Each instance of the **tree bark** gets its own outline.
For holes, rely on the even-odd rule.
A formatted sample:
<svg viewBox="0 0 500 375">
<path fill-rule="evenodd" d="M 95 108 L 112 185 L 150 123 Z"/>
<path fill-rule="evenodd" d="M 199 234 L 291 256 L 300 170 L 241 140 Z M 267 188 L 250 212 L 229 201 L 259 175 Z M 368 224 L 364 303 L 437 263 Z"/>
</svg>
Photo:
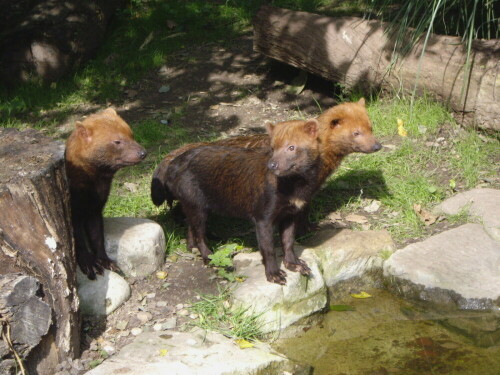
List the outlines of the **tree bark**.
<svg viewBox="0 0 500 375">
<path fill-rule="evenodd" d="M 416 91 L 420 94 L 429 93 L 448 104 L 453 110 L 462 114 L 465 120 L 474 119 L 473 123 L 483 129 L 500 130 L 500 77 L 499 73 L 500 49 L 500 40 L 475 40 L 471 54 L 471 71 L 469 75 L 464 68 L 467 54 L 461 38 L 432 34 L 423 55 L 424 40 L 420 40 L 410 53 L 391 65 L 394 42 L 384 31 L 386 24 L 375 20 L 366 20 L 354 17 L 344 18 L 332 18 L 304 12 L 298 12 L 263 5 L 254 19 L 254 49 L 262 54 L 333 81 L 338 82 L 348 88 L 357 87 L 366 90 L 377 88 L 392 90 Z"/>
<path fill-rule="evenodd" d="M 20 270 L 23 274 L 34 277 L 42 286 L 43 300 L 52 310 L 52 326 L 48 333 L 34 350 L 46 351 L 48 344 L 52 349 L 48 356 L 53 356 L 54 350 L 59 361 L 79 355 L 80 335 L 80 322 L 76 284 L 76 265 L 70 219 L 69 192 L 66 178 L 64 160 L 64 145 L 49 138 L 34 130 L 19 131 L 15 129 L 0 129 L 0 260 L 0 274 L 4 275 L 15 270 Z M 50 373 L 49 365 L 45 361 L 43 373 Z M 35 354 L 36 361 L 44 361 L 44 356 L 40 357 Z"/>
</svg>

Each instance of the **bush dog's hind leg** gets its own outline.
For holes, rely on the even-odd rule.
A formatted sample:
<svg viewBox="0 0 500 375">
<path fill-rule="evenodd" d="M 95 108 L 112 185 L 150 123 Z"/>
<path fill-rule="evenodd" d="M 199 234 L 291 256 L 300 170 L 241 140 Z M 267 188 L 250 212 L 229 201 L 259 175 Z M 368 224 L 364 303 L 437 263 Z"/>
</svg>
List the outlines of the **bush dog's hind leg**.
<svg viewBox="0 0 500 375">
<path fill-rule="evenodd" d="M 268 281 L 282 285 L 286 285 L 286 273 L 279 268 L 276 257 L 273 244 L 273 226 L 269 221 L 263 220 L 255 221 L 257 238 L 260 251 L 263 258 L 263 262 L 264 264 L 266 277 Z"/>
<path fill-rule="evenodd" d="M 208 247 L 206 241 L 206 224 L 208 213 L 203 209 L 187 203 L 183 203 L 182 207 L 187 219 L 188 223 L 187 246 L 192 248 L 197 247 L 201 254 L 204 264 L 208 264 L 211 260 L 207 257 L 213 253 Z"/>
<path fill-rule="evenodd" d="M 294 243 L 296 226 L 296 218 L 291 217 L 287 217 L 281 221 L 279 226 L 281 238 L 282 247 L 284 252 L 284 264 L 287 269 L 291 271 L 298 272 L 305 276 L 311 275 L 311 270 L 304 261 L 300 259 L 295 255 L 293 247 Z"/>
</svg>

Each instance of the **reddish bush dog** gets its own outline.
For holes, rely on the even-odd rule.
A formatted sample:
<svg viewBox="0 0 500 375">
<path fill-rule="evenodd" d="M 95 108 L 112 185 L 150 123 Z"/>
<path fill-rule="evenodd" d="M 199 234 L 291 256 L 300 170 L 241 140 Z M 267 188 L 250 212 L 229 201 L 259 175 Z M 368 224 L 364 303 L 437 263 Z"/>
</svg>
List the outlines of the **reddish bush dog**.
<svg viewBox="0 0 500 375">
<path fill-rule="evenodd" d="M 102 274 L 104 268 L 111 269 L 118 269 L 105 253 L 102 211 L 109 195 L 112 179 L 116 171 L 123 167 L 136 164 L 145 158 L 146 152 L 133 138 L 132 131 L 128 125 L 113 109 L 109 108 L 76 123 L 76 128 L 67 140 L 65 154 L 67 175 L 69 180 L 73 230 L 77 260 L 81 270 L 91 279 L 95 279 L 95 273 Z"/>
<path fill-rule="evenodd" d="M 310 275 L 310 270 L 306 263 L 297 258 L 293 250 L 296 219 L 301 211 L 310 200 L 316 189 L 320 164 L 317 120 L 297 121 L 286 125 L 268 126 L 273 153 L 268 149 L 248 149 L 214 145 L 191 148 L 172 160 L 167 169 L 165 182 L 166 200 L 179 199 L 188 224 L 187 244 L 189 248 L 198 248 L 205 262 L 208 263 L 211 252 L 206 243 L 206 221 L 209 212 L 216 212 L 230 216 L 250 219 L 255 223 L 258 243 L 263 259 L 267 281 L 286 285 L 286 273 L 279 268 L 273 244 L 273 225 L 278 225 L 284 252 L 284 265 L 288 270 L 297 271 L 304 275 Z"/>
<path fill-rule="evenodd" d="M 353 152 L 371 153 L 380 150 L 382 146 L 375 138 L 372 132 L 372 125 L 367 113 L 364 98 L 356 102 L 342 103 L 331 108 L 322 113 L 317 119 L 319 124 L 318 135 L 320 142 L 319 147 L 321 162 L 320 170 L 317 176 L 317 185 L 321 186 L 329 176 L 337 169 L 344 157 Z M 167 154 L 154 172 L 151 185 L 151 199 L 157 207 L 167 200 L 167 194 L 165 188 L 166 173 L 169 165 L 175 158 L 188 150 L 207 145 L 215 145 L 248 148 L 270 148 L 270 137 L 266 134 L 229 138 L 212 142 L 187 144 Z M 303 235 L 308 227 L 307 210 L 304 210 L 300 231 Z M 296 121 L 287 121 L 278 125 L 293 125 Z M 172 200 L 166 202 L 171 206 Z"/>
</svg>

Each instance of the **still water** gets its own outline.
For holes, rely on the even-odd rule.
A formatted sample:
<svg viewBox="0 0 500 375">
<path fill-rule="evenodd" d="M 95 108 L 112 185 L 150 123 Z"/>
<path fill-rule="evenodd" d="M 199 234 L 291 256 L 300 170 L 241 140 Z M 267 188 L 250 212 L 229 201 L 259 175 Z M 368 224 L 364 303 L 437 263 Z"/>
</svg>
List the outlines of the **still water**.
<svg viewBox="0 0 500 375">
<path fill-rule="evenodd" d="M 410 375 L 441 374 L 464 375 L 500 375 L 500 318 L 490 313 L 453 311 L 455 312 L 431 311 L 397 298 L 385 291 L 368 291 L 373 297 L 364 299 L 349 298 L 341 301 L 331 301 L 331 304 L 352 306 L 356 311 L 329 311 L 319 323 L 313 326 L 303 326 L 299 334 L 292 338 L 278 339 L 273 346 L 291 359 L 314 366 L 314 375 L 384 375 L 393 374 Z"/>
</svg>

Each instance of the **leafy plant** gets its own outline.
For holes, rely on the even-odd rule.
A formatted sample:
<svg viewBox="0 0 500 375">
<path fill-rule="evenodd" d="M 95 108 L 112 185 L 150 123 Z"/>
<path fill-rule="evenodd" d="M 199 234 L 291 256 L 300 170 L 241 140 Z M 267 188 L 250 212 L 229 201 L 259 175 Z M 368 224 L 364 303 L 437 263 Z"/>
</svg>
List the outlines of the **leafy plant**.
<svg viewBox="0 0 500 375">
<path fill-rule="evenodd" d="M 219 276 L 224 278 L 231 282 L 236 281 L 242 278 L 234 275 L 233 271 L 233 263 L 232 258 L 236 252 L 242 250 L 244 246 L 234 243 L 229 243 L 221 246 L 212 254 L 208 256 L 211 259 L 210 264 L 217 267 L 217 272 Z"/>
</svg>

